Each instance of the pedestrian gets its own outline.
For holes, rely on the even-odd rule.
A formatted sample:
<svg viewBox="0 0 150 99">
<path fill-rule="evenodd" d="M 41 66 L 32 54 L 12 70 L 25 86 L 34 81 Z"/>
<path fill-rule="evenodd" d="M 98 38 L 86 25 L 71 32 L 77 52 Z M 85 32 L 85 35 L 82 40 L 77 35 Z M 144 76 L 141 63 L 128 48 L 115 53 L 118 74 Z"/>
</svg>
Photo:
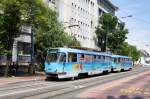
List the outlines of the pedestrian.
<svg viewBox="0 0 150 99">
<path fill-rule="evenodd" d="M 11 69 L 10 72 L 11 70 L 11 74 L 15 76 L 16 74 L 16 63 L 14 61 L 13 63 L 10 69 Z"/>
<path fill-rule="evenodd" d="M 28 72 L 30 75 L 31 67 L 31 62 L 28 62 Z"/>
</svg>

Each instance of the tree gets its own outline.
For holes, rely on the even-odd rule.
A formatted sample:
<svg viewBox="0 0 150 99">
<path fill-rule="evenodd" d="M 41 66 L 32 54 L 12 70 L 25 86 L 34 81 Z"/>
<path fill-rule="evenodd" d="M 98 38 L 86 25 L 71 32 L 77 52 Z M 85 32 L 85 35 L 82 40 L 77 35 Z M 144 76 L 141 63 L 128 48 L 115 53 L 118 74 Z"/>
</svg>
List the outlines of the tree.
<svg viewBox="0 0 150 99">
<path fill-rule="evenodd" d="M 46 28 L 48 29 L 46 29 L 42 27 L 37 28 L 35 39 L 36 41 L 36 46 L 37 60 L 41 63 L 39 63 L 43 70 L 43 68 L 46 55 L 46 50 L 51 47 L 52 48 L 58 47 L 69 46 L 67 47 L 76 46 L 80 46 L 80 44 L 74 37 L 67 35 L 68 34 L 64 32 L 64 29 L 62 25 L 58 22 L 57 18 L 57 14 L 56 12 L 51 10 L 49 13 L 52 13 L 47 15 L 49 16 L 46 16 L 48 24 Z"/>
<path fill-rule="evenodd" d="M 138 61 L 138 60 L 140 57 L 140 52 L 136 47 L 131 45 L 126 42 L 125 41 L 121 47 L 120 51 L 121 52 L 117 54 L 119 54 L 129 56 L 133 58 L 133 61 Z"/>
<path fill-rule="evenodd" d="M 0 10 L 3 10 L 4 14 L 2 16 L 1 14 L 0 33 L 0 41 L 1 39 L 0 44 L 2 45 L 0 45 L 2 50 L 5 49 L 3 52 L 7 55 L 7 64 L 5 72 L 5 76 L 7 76 L 8 72 L 8 69 L 11 64 L 11 56 L 10 58 L 13 43 L 14 39 L 18 34 L 20 23 L 20 19 L 21 21 L 20 17 L 21 13 L 19 7 L 20 9 L 20 3 L 16 0 L 1 0 L 1 6 L 2 6 Z"/>
<path fill-rule="evenodd" d="M 124 24 L 122 23 L 118 23 L 116 30 L 113 32 L 115 33 L 113 33 L 109 36 L 108 37 L 108 48 L 113 52 L 119 51 L 122 45 L 127 38 L 126 36 L 128 32 L 127 28 L 126 30 Z"/>
<path fill-rule="evenodd" d="M 106 46 L 113 52 L 117 49 L 119 49 L 125 40 L 126 39 L 126 35 L 128 32 L 127 28 L 126 30 L 124 25 L 123 23 L 119 23 L 118 19 L 117 17 L 110 14 L 111 13 L 105 13 L 107 14 L 103 14 L 99 19 L 99 25 L 96 30 L 97 39 L 98 43 L 97 43 L 98 45 L 101 49 L 101 51 L 106 51 Z"/>
<path fill-rule="evenodd" d="M 21 25 L 24 25 L 31 26 L 35 33 L 35 39 L 36 53 L 39 59 L 41 59 L 40 62 L 43 63 L 43 58 L 45 50 L 49 47 L 60 47 L 66 45 L 80 45 L 79 42 L 66 34 L 65 33 L 63 29 L 63 26 L 58 22 L 57 17 L 57 13 L 49 8 L 43 1 L 44 0 L 1 0 L 0 5 L 2 5 L 3 11 L 4 11 L 4 15 L 0 17 L 1 22 L 0 23 L 0 49 L 6 49 L 7 56 L 10 56 L 11 54 L 14 38 L 18 36 L 19 34 L 19 29 Z M 11 58 L 8 59 L 10 62 L 7 63 L 11 63 Z M 9 64 L 6 69 L 8 71 Z M 5 52 L 1 53 L 4 54 L 4 53 Z M 8 74 L 7 71 L 6 74 Z"/>
</svg>

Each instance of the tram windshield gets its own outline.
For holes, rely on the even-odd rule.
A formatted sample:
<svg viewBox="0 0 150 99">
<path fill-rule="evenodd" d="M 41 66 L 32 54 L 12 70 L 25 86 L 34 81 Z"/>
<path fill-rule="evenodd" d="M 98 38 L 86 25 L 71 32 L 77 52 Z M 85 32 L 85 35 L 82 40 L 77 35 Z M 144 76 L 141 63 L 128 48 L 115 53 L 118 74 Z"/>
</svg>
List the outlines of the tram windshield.
<svg viewBox="0 0 150 99">
<path fill-rule="evenodd" d="M 46 59 L 46 60 L 48 63 L 55 62 L 66 62 L 66 54 L 65 53 L 61 53 L 57 52 L 58 53 L 48 53 Z"/>
</svg>

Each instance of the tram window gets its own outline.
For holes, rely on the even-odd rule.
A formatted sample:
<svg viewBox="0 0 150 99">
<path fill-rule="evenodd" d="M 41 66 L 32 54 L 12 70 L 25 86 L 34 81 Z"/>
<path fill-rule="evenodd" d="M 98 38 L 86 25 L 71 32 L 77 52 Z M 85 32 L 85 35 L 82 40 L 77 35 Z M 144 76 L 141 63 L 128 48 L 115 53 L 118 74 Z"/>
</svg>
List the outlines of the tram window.
<svg viewBox="0 0 150 99">
<path fill-rule="evenodd" d="M 97 56 L 97 61 L 100 62 L 101 62 L 102 58 L 101 60 L 102 57 L 100 56 L 101 55 Z"/>
<path fill-rule="evenodd" d="M 111 59 L 108 55 L 108 59 L 106 60 L 110 61 Z"/>
<path fill-rule="evenodd" d="M 124 62 L 124 58 L 121 58 L 120 62 Z"/>
<path fill-rule="evenodd" d="M 69 53 L 68 56 L 68 62 L 77 62 L 77 54 L 75 53 Z"/>
<path fill-rule="evenodd" d="M 120 60 L 122 59 L 118 58 L 118 62 L 120 62 Z"/>
<path fill-rule="evenodd" d="M 111 59 L 112 58 L 108 56 L 107 61 L 110 61 Z"/>
<path fill-rule="evenodd" d="M 100 60 L 98 54 L 96 57 L 96 61 L 99 62 Z"/>
<path fill-rule="evenodd" d="M 117 58 L 114 58 L 114 62 L 117 62 Z"/>
<path fill-rule="evenodd" d="M 90 55 L 85 55 L 84 60 L 86 62 L 92 62 L 92 56 Z"/>
<path fill-rule="evenodd" d="M 84 54 L 83 55 L 82 53 L 81 58 L 84 59 Z"/>
<path fill-rule="evenodd" d="M 84 54 L 80 54 L 79 57 L 79 61 L 82 62 L 84 61 L 85 57 L 85 55 Z"/>
<path fill-rule="evenodd" d="M 59 62 L 66 62 L 66 54 L 62 53 L 59 58 Z"/>
<path fill-rule="evenodd" d="M 129 61 L 132 61 L 132 59 L 129 59 Z"/>
<path fill-rule="evenodd" d="M 46 59 L 47 62 L 58 62 L 56 61 L 62 62 L 66 62 L 66 54 L 65 53 L 61 53 L 57 52 L 59 53 L 48 53 Z"/>
<path fill-rule="evenodd" d="M 101 56 L 98 56 L 98 59 L 101 60 Z"/>
<path fill-rule="evenodd" d="M 108 61 L 108 58 L 107 55 L 105 61 Z"/>
<path fill-rule="evenodd" d="M 96 55 L 93 55 L 93 61 L 96 61 Z"/>
<path fill-rule="evenodd" d="M 105 56 L 102 56 L 102 60 L 105 60 Z"/>
</svg>

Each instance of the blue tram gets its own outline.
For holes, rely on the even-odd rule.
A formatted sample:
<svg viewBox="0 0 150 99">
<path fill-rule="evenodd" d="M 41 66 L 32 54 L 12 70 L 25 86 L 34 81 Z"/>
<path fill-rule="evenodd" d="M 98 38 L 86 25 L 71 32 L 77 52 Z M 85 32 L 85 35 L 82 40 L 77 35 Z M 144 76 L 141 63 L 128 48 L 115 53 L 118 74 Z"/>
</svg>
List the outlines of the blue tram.
<svg viewBox="0 0 150 99">
<path fill-rule="evenodd" d="M 91 51 L 80 50 L 76 49 L 66 48 L 52 48 L 47 50 L 47 55 L 45 63 L 45 70 L 47 77 L 51 77 L 64 78 L 71 78 L 79 76 L 81 74 L 93 75 L 96 74 L 101 73 L 106 71 L 107 72 L 111 71 L 111 55 L 104 53 L 97 52 Z"/>
<path fill-rule="evenodd" d="M 132 69 L 133 65 L 132 58 L 130 57 L 118 55 L 114 55 L 110 56 L 112 57 L 112 71 L 119 71 L 128 70 Z"/>
</svg>

